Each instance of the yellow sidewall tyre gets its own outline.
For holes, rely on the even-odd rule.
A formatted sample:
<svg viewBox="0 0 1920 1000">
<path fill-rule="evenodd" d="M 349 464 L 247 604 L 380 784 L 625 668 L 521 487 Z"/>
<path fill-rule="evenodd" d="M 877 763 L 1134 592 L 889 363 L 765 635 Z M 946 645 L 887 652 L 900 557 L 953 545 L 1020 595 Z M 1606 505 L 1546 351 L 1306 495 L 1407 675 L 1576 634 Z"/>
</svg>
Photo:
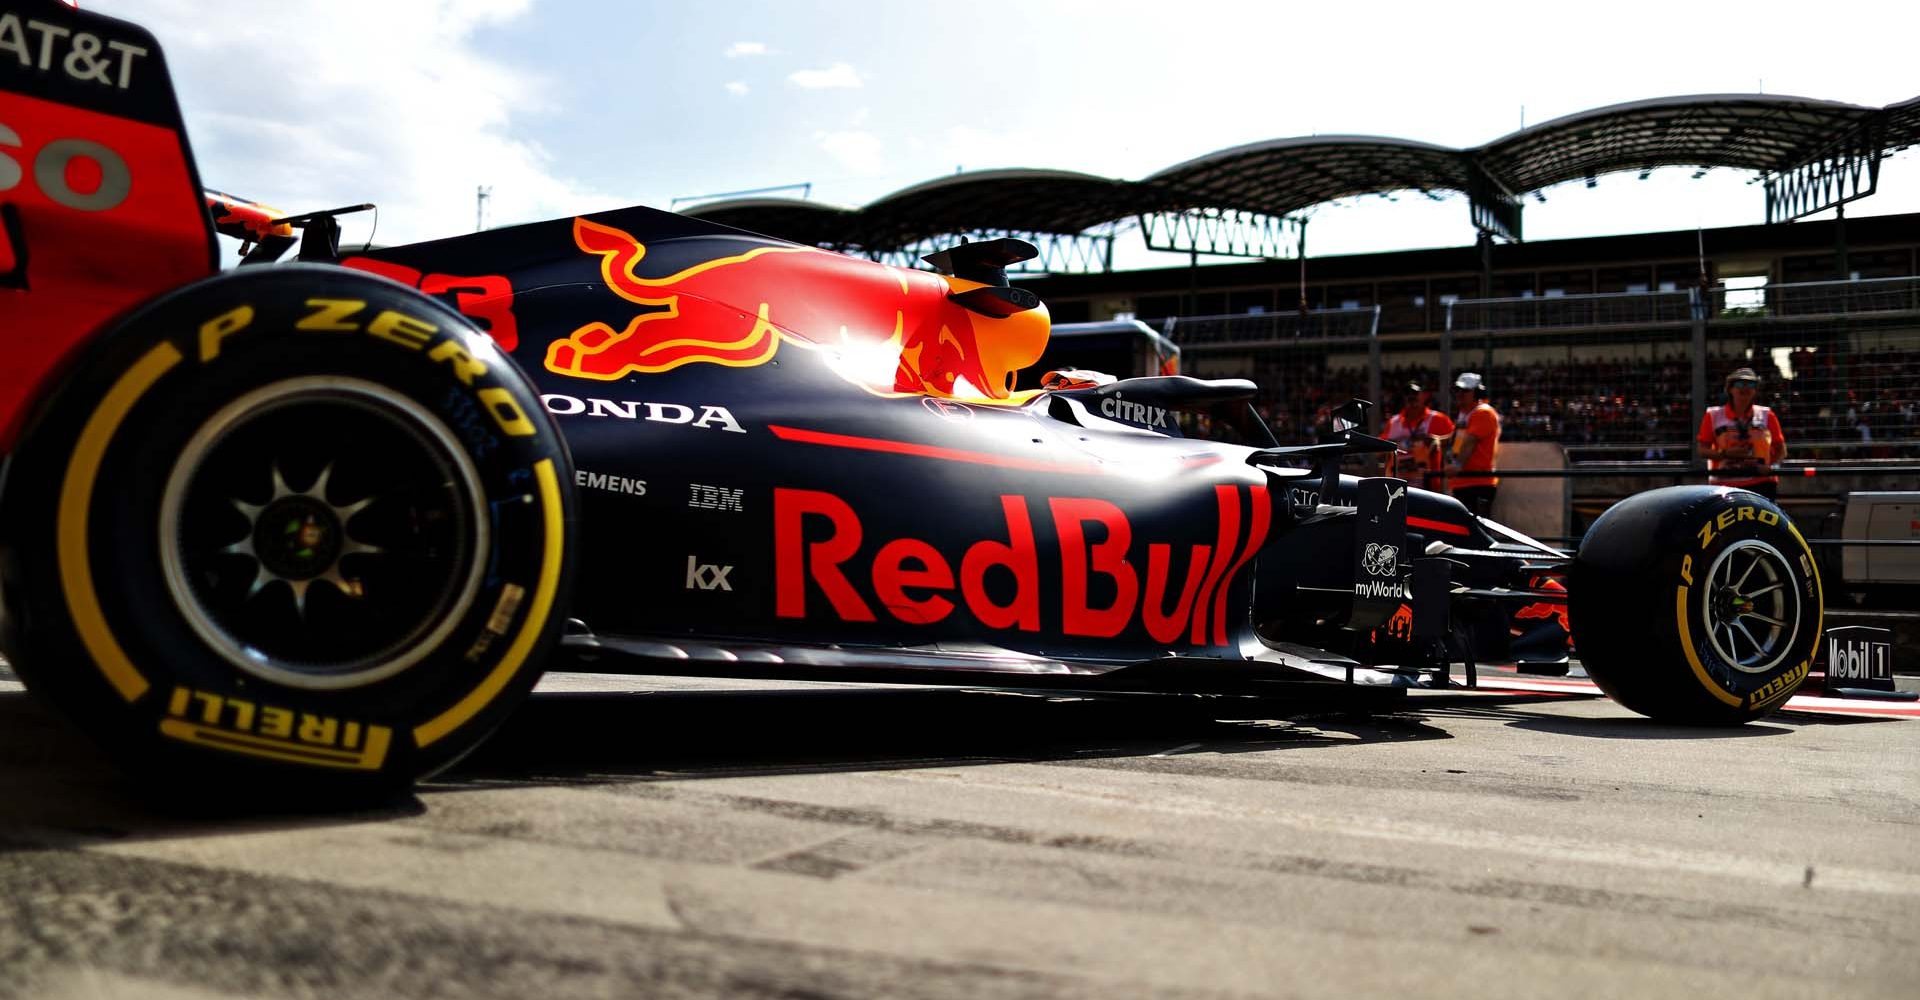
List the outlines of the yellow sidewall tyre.
<svg viewBox="0 0 1920 1000">
<path fill-rule="evenodd" d="M 572 470 L 566 449 L 525 378 L 491 340 L 446 306 L 387 280 L 330 266 L 244 269 L 182 289 L 131 314 L 89 345 L 29 419 L 0 494 L 0 588 L 6 611 L 0 641 L 24 680 L 145 776 L 199 788 L 358 793 L 395 790 L 452 762 L 491 731 L 531 688 L 564 620 L 571 566 Z"/>
<path fill-rule="evenodd" d="M 1610 508 L 1585 535 L 1569 575 L 1569 609 L 1576 652 L 1589 675 L 1610 697 L 1629 709 L 1664 721 L 1737 725 L 1781 707 L 1806 678 L 1821 636 L 1823 595 L 1814 554 L 1789 518 L 1773 503 L 1754 493 L 1725 487 L 1695 486 L 1648 491 Z"/>
</svg>

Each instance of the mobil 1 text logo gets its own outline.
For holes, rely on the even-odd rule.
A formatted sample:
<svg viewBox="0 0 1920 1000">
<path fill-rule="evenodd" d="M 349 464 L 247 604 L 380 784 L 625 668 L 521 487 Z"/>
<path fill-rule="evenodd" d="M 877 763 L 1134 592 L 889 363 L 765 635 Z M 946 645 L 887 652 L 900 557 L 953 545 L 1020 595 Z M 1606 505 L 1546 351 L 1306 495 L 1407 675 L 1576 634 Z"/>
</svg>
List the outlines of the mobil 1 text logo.
<svg viewBox="0 0 1920 1000">
<path fill-rule="evenodd" d="M 1827 677 L 1830 685 L 1862 687 L 1893 690 L 1891 630 L 1867 626 L 1847 626 L 1829 629 L 1825 636 L 1827 658 Z"/>
</svg>

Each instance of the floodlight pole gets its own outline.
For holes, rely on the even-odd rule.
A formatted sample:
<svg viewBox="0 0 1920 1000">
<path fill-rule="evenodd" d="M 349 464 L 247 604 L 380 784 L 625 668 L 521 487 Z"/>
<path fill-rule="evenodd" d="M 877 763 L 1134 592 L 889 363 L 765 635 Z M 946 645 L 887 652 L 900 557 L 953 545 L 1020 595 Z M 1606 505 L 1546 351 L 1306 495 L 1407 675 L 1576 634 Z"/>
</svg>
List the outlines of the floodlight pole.
<svg viewBox="0 0 1920 1000">
<path fill-rule="evenodd" d="M 1190 251 L 1188 303 L 1188 315 L 1198 315 L 1198 240 Z"/>
<path fill-rule="evenodd" d="M 1477 243 L 1480 259 L 1480 296 L 1483 301 L 1492 298 L 1492 263 L 1494 242 L 1492 234 L 1484 229 L 1478 231 Z M 1482 369 L 1483 376 L 1490 377 L 1493 361 L 1493 336 L 1490 325 L 1487 330 Z"/>
<path fill-rule="evenodd" d="M 1713 299 L 1703 271 L 1701 283 L 1691 290 L 1690 317 L 1690 399 L 1692 403 L 1691 414 L 1703 414 L 1709 403 L 1707 361 L 1707 318 Z M 1689 437 L 1689 461 L 1698 464 L 1702 459 L 1698 434 Z"/>
<path fill-rule="evenodd" d="M 1834 222 L 1836 261 L 1836 280 L 1850 280 L 1851 274 L 1848 243 L 1846 233 L 1844 201 L 1835 205 L 1836 213 Z"/>
</svg>

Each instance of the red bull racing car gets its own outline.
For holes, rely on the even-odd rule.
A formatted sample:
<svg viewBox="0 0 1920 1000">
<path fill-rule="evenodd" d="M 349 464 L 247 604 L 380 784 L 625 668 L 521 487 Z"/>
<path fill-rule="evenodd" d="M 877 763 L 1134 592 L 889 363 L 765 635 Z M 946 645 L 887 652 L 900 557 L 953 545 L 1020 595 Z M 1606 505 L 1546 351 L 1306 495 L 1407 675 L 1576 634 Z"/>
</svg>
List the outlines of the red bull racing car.
<svg viewBox="0 0 1920 1000">
<path fill-rule="evenodd" d="M 290 217 L 201 188 L 158 43 L 133 25 L 52 4 L 0 7 L 0 449 L 0 645 L 25 682 L 139 769 L 204 780 L 388 789 L 448 764 L 500 723 L 548 666 L 607 671 L 1271 695 L 1340 691 L 1381 707 L 1413 687 L 1446 685 L 1449 663 L 1503 656 L 1514 610 L 1568 607 L 1584 667 L 1623 705 L 1658 718 L 1718 724 L 1752 719 L 1783 703 L 1806 675 L 1821 625 L 1819 580 L 1806 544 L 1776 506 L 1753 494 L 1704 486 L 1643 493 L 1602 517 L 1576 555 L 1535 541 L 1397 479 L 1342 476 L 1341 459 L 1392 446 L 1361 432 L 1357 406 L 1329 444 L 1277 447 L 1247 407 L 1253 383 L 1169 375 L 1116 379 L 1072 371 L 1015 391 L 1049 343 L 1046 307 L 1004 276 L 1031 248 L 1011 239 L 965 244 L 927 258 L 934 271 L 893 268 L 639 207 L 367 252 L 341 254 L 335 212 Z M 216 232 L 247 240 L 249 265 L 218 273 Z M 1197 413 L 1240 428 L 1238 444 L 1185 435 Z"/>
</svg>

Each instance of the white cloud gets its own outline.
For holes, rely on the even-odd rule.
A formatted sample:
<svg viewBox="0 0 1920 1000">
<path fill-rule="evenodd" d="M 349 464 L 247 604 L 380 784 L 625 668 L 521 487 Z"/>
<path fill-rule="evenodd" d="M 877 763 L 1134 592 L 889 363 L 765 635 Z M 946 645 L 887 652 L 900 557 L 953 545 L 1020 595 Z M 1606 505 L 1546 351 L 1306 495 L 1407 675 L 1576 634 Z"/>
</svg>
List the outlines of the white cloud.
<svg viewBox="0 0 1920 1000">
<path fill-rule="evenodd" d="M 795 85 L 806 89 L 857 88 L 863 86 L 864 80 L 851 64 L 838 62 L 825 69 L 810 69 L 797 71 L 789 75 L 788 79 Z"/>
<path fill-rule="evenodd" d="M 621 201 L 575 182 L 556 170 L 545 150 L 517 134 L 516 121 L 550 110 L 544 81 L 481 55 L 471 41 L 476 29 L 510 22 L 526 13 L 528 0 L 424 0 L 399 4 L 377 0 L 343 0 L 318 8 L 224 0 L 158 0 L 114 10 L 152 30 L 166 49 L 202 176 L 209 185 L 296 212 L 364 201 L 380 204 L 377 241 L 395 243 L 453 235 L 472 230 L 477 185 L 490 185 L 489 224 L 526 222 L 615 206 Z M 347 241 L 365 237 L 370 214 L 347 218 Z M 299 72 L 288 72 L 286 39 L 299 39 Z"/>
<path fill-rule="evenodd" d="M 736 80 L 727 82 L 723 85 L 725 90 L 730 94 L 737 96 L 746 96 L 750 90 L 749 86 L 743 81 Z"/>
<path fill-rule="evenodd" d="M 759 56 L 767 54 L 768 48 L 764 43 L 751 41 L 736 41 L 725 50 L 724 55 L 729 58 Z"/>
<path fill-rule="evenodd" d="M 882 140 L 871 132 L 853 130 L 815 133 L 819 147 L 831 156 L 844 167 L 858 174 L 871 175 L 882 173 L 885 165 Z"/>
</svg>

